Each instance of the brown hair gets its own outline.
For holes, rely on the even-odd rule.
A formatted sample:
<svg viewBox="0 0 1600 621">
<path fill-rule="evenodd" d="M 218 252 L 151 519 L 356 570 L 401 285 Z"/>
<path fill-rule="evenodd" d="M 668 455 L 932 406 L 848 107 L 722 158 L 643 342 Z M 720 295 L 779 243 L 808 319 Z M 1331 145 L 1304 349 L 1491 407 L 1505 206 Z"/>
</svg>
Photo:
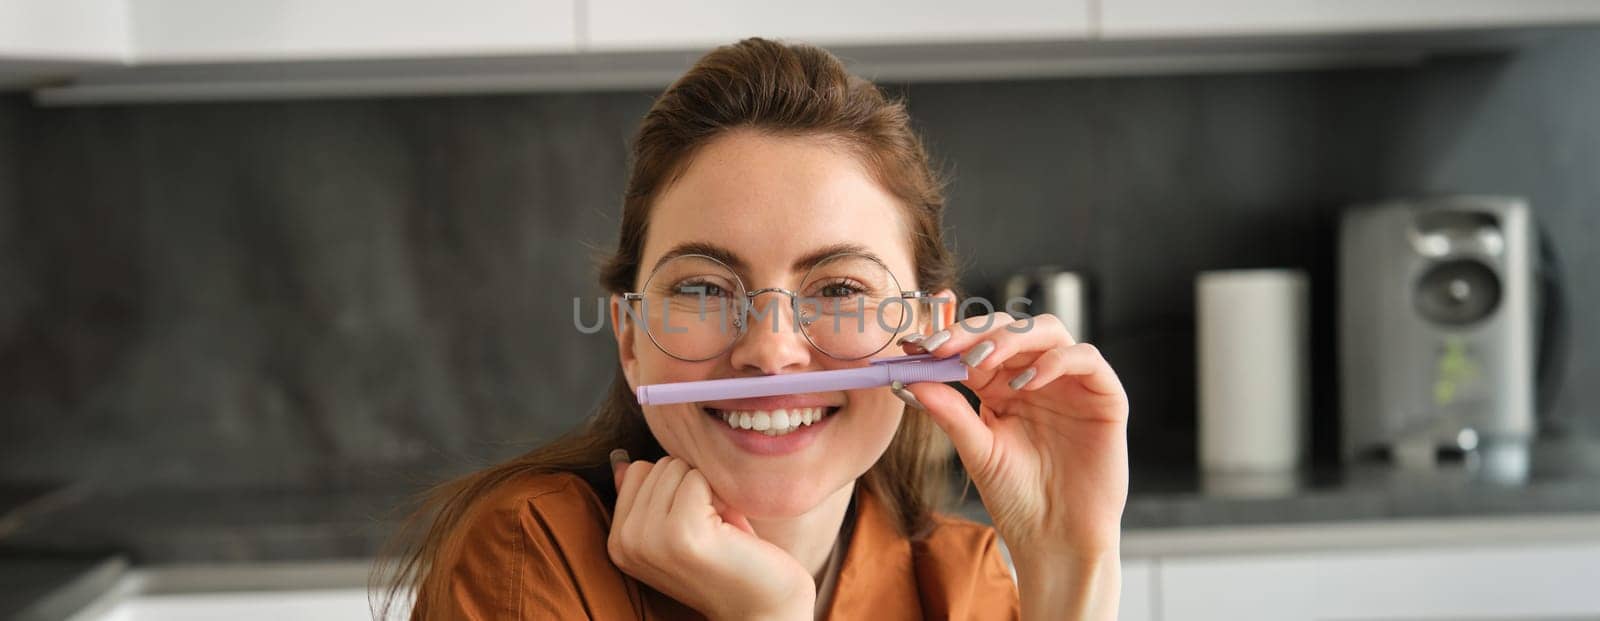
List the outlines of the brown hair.
<svg viewBox="0 0 1600 621">
<path fill-rule="evenodd" d="M 708 52 L 658 98 L 644 118 L 633 143 L 618 246 L 600 267 L 600 283 L 614 295 L 635 288 L 654 199 L 682 173 L 698 149 L 730 130 L 753 130 L 777 135 L 816 136 L 837 140 L 863 161 L 878 181 L 903 203 L 912 238 L 917 287 L 927 290 L 957 289 L 954 262 L 942 239 L 943 181 L 934 172 L 920 138 L 913 132 L 904 102 L 887 98 L 874 84 L 848 73 L 838 58 L 817 47 L 750 38 Z M 383 554 L 374 572 L 374 586 L 389 582 L 375 614 L 384 618 L 403 588 L 417 593 L 412 618 L 427 618 L 429 593 L 448 593 L 448 573 L 475 502 L 501 482 L 530 473 L 586 470 L 605 466 L 610 450 L 623 447 L 636 459 L 656 460 L 665 454 L 644 423 L 643 414 L 619 368 L 606 398 L 583 427 L 518 457 L 429 489 L 385 552 L 405 544 L 404 555 Z M 875 492 L 902 533 L 913 538 L 925 534 L 945 497 L 947 456 L 932 421 L 927 416 L 905 416 L 887 450 L 863 477 L 863 485 Z"/>
</svg>

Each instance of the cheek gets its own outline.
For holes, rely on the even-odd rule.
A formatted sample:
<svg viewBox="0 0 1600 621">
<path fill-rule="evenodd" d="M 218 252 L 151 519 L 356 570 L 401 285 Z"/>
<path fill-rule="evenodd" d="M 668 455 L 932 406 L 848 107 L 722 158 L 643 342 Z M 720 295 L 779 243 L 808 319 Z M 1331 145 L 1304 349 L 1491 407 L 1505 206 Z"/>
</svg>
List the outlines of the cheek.
<svg viewBox="0 0 1600 621">
<path fill-rule="evenodd" d="M 701 415 L 698 409 L 689 405 L 647 406 L 645 412 L 646 423 L 658 443 L 670 454 L 687 460 L 692 464 L 700 463 L 698 448 L 703 442 L 700 437 L 704 430 L 696 427 L 700 423 L 694 416 Z"/>
<path fill-rule="evenodd" d="M 666 453 L 701 471 L 713 488 L 714 493 L 721 495 L 718 482 L 726 479 L 727 468 L 725 450 L 717 445 L 720 439 L 714 435 L 716 430 L 699 419 L 707 418 L 699 408 L 688 405 L 669 405 L 646 408 L 645 419 L 652 435 Z"/>
<path fill-rule="evenodd" d="M 876 389 L 861 391 L 852 391 L 850 399 L 850 415 L 840 417 L 829 435 L 830 449 L 839 451 L 840 455 L 849 455 L 854 477 L 865 473 L 887 449 L 905 413 L 905 404 L 885 389 Z"/>
<path fill-rule="evenodd" d="M 704 413 L 693 404 L 671 404 L 659 406 L 647 406 L 643 408 L 647 425 L 658 443 L 670 454 L 697 465 L 705 462 L 707 446 L 714 438 L 704 437 L 707 431 L 703 425 Z M 637 382 L 642 385 L 707 379 L 704 365 L 684 362 L 667 356 L 647 341 L 640 351 Z"/>
</svg>

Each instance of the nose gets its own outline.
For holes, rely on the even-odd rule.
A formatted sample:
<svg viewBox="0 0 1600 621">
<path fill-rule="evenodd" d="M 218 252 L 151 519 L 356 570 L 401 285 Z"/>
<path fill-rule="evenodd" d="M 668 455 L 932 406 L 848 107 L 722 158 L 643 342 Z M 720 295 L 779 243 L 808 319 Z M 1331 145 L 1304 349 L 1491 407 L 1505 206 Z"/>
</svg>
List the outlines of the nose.
<svg viewBox="0 0 1600 621">
<path fill-rule="evenodd" d="M 789 299 L 781 293 L 773 291 L 759 294 L 752 299 L 746 332 L 733 346 L 730 361 L 736 370 L 750 369 L 768 375 L 805 369 L 810 365 L 813 349 L 796 327 L 794 309 Z"/>
</svg>

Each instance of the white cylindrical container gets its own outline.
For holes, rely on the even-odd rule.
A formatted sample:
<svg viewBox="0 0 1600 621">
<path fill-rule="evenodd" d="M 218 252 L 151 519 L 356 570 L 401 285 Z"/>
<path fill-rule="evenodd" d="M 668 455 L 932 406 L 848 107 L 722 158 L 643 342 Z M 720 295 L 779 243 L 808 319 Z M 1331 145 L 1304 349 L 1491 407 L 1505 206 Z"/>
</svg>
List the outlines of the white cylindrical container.
<svg viewBox="0 0 1600 621">
<path fill-rule="evenodd" d="M 1203 271 L 1196 281 L 1198 412 L 1198 454 L 1201 468 L 1208 473 L 1252 474 L 1291 473 L 1302 464 L 1308 451 L 1309 359 L 1308 279 L 1304 271 L 1291 269 Z"/>
</svg>

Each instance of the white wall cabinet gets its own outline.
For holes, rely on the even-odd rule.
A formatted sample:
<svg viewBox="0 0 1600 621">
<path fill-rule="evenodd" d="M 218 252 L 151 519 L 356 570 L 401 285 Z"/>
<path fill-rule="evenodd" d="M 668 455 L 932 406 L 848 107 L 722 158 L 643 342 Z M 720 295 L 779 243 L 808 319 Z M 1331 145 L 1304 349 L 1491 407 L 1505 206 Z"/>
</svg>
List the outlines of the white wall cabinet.
<svg viewBox="0 0 1600 621">
<path fill-rule="evenodd" d="M 50 104 L 662 87 L 676 77 L 701 50 L 752 35 L 801 40 L 835 48 L 862 74 L 882 80 L 946 80 L 1321 67 L 1346 63 L 1415 62 L 1435 49 L 1512 48 L 1530 26 L 1600 24 L 1600 0 L 1212 0 L 1204 3 L 1151 0 L 818 0 L 800 5 L 723 0 L 678 3 L 644 0 L 55 0 L 0 0 L 0 88 L 35 88 L 37 102 Z M 1345 37 L 1393 32 L 1423 33 L 1376 49 Z"/>
<path fill-rule="evenodd" d="M 1120 621 L 1156 621 L 1153 610 L 1155 602 L 1154 584 L 1157 577 L 1155 573 L 1154 562 L 1148 559 L 1124 559 L 1121 568 L 1122 572 L 1121 597 L 1118 617 Z"/>
<path fill-rule="evenodd" d="M 1159 620 L 1172 621 L 1224 619 L 1289 621 L 1321 619 L 1362 620 L 1427 619 L 1600 618 L 1600 541 L 1532 545 L 1468 547 L 1403 549 L 1263 555 L 1178 557 L 1158 560 L 1155 580 Z"/>
<path fill-rule="evenodd" d="M 1214 0 L 1194 2 L 1173 2 L 1169 0 L 1099 0 L 1099 34 L 1106 39 L 1213 37 L 1281 35 L 1344 34 L 1401 31 L 1429 31 L 1450 29 L 1550 25 L 1600 20 L 1600 2 L 1589 0 Z"/>
<path fill-rule="evenodd" d="M 869 45 L 996 41 L 1054 40 L 1087 39 L 1090 35 L 1090 0 L 994 0 L 983 2 L 956 0 L 888 0 L 865 2 L 858 0 L 816 0 L 802 5 L 725 0 L 682 3 L 635 0 L 586 0 L 587 48 L 596 51 L 708 48 L 750 36 L 789 38 L 825 45 Z"/>
<path fill-rule="evenodd" d="M 0 4 L 0 58 L 19 60 L 43 60 L 109 63 L 121 63 L 126 52 L 125 19 L 122 3 L 103 0 L 2 0 Z"/>
<path fill-rule="evenodd" d="M 131 53 L 138 63 L 238 62 L 490 56 L 577 52 L 576 0 L 280 0 L 127 0 Z"/>
<path fill-rule="evenodd" d="M 121 3 L 102 0 L 0 0 L 0 89 L 27 87 L 40 80 L 61 76 L 71 76 L 93 67 L 114 67 L 126 61 L 126 20 Z"/>
</svg>

